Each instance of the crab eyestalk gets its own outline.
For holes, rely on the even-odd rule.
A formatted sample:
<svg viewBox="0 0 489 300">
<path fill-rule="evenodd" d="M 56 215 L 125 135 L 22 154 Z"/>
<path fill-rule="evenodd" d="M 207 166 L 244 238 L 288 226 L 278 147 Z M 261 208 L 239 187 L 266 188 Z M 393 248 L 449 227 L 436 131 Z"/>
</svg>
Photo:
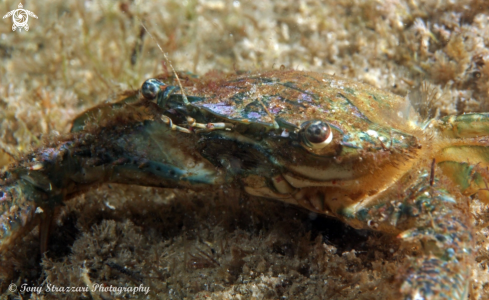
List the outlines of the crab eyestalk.
<svg viewBox="0 0 489 300">
<path fill-rule="evenodd" d="M 301 142 L 304 147 L 308 148 L 317 149 L 321 149 L 325 147 L 330 144 L 333 139 L 333 132 L 330 125 L 320 120 L 315 120 L 313 121 L 305 122 L 302 126 L 300 133 Z"/>
</svg>

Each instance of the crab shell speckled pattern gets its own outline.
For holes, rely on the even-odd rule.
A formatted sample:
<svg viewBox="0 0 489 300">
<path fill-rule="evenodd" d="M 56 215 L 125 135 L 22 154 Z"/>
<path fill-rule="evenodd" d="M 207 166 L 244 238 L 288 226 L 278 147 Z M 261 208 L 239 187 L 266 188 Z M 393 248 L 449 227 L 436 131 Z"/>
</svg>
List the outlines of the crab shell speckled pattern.
<svg viewBox="0 0 489 300">
<path fill-rule="evenodd" d="M 37 216 L 41 215 L 41 235 L 53 209 L 63 201 L 93 186 L 106 182 L 199 189 L 211 186 L 242 187 L 250 194 L 296 204 L 316 212 L 332 215 L 357 228 L 368 228 L 394 234 L 404 240 L 421 244 L 419 256 L 411 258 L 411 265 L 400 272 L 405 276 L 397 284 L 403 299 L 466 299 L 473 260 L 474 241 L 470 216 L 466 212 L 466 196 L 477 194 L 484 201 L 483 185 L 489 177 L 485 148 L 488 141 L 483 137 L 489 127 L 486 114 L 443 118 L 420 125 L 417 115 L 405 99 L 362 84 L 332 76 L 309 72 L 281 70 L 237 75 L 214 73 L 199 79 L 186 75 L 182 76 L 184 95 L 170 76 L 151 81 L 154 99 L 146 99 L 138 93 L 130 93 L 114 104 L 105 104 L 87 111 L 74 121 L 72 133 L 32 153 L 2 176 L 2 193 L 0 248 L 3 252 L 32 227 Z M 332 138 L 322 147 L 314 148 L 304 145 L 303 126 L 312 120 L 319 120 L 331 128 Z"/>
<path fill-rule="evenodd" d="M 284 168 L 284 172 L 276 171 L 276 181 L 283 181 L 282 174 L 294 187 L 301 188 L 310 186 L 319 187 L 329 187 L 330 191 L 319 199 L 315 190 L 310 198 L 315 198 L 310 208 L 319 212 L 336 214 L 335 210 L 342 209 L 351 204 L 365 199 L 368 194 L 374 194 L 390 185 L 393 179 L 400 176 L 399 168 L 406 170 L 410 169 L 413 163 L 408 159 L 419 152 L 420 145 L 417 138 L 424 138 L 423 133 L 416 124 L 416 114 L 405 99 L 379 90 L 367 85 L 332 76 L 310 72 L 287 71 L 271 72 L 224 79 L 213 84 L 208 84 L 205 80 L 186 90 L 187 95 L 191 95 L 192 106 L 210 112 L 231 122 L 243 124 L 259 124 L 273 132 L 266 134 L 258 133 L 263 142 L 249 141 L 247 143 L 267 156 L 276 168 Z M 311 120 L 321 120 L 329 124 L 333 130 L 333 140 L 328 146 L 321 149 L 306 149 L 297 143 L 297 133 L 302 124 Z M 267 197 L 298 204 L 291 195 L 280 195 L 266 188 L 248 186 L 247 191 L 252 194 Z M 235 139 L 232 133 L 221 133 L 220 137 L 226 136 L 227 141 Z M 344 188 L 348 189 L 349 196 L 339 195 L 336 187 L 340 187 L 344 195 Z M 256 138 L 256 134 L 243 134 Z M 304 188 L 302 194 L 307 193 Z"/>
</svg>

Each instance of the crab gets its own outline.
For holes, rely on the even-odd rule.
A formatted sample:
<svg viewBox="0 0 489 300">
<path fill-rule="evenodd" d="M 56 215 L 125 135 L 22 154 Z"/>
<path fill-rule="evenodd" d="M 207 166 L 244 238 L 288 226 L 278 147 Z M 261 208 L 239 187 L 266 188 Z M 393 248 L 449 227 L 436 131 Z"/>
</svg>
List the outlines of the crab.
<svg viewBox="0 0 489 300">
<path fill-rule="evenodd" d="M 468 209 L 471 198 L 477 197 L 482 201 L 488 202 L 486 147 L 488 143 L 489 114 L 468 114 L 424 121 L 406 99 L 364 84 L 325 74 L 291 70 L 273 70 L 265 72 L 237 74 L 215 74 L 200 79 L 183 73 L 181 83 L 176 76 L 163 76 L 147 79 L 139 90 L 126 92 L 117 103 L 100 105 L 87 111 L 74 120 L 71 133 L 48 142 L 12 166 L 0 178 L 0 251 L 11 249 L 19 239 L 39 223 L 42 251 L 46 250 L 51 222 L 56 209 L 62 202 L 103 183 L 117 183 L 202 190 L 217 187 L 242 190 L 251 195 L 281 201 L 337 218 L 355 228 L 376 230 L 395 236 L 404 243 L 418 246 L 418 255 L 411 257 L 409 269 L 400 272 L 405 278 L 397 283 L 402 299 L 467 299 L 474 256 L 475 241 L 472 222 Z"/>
</svg>

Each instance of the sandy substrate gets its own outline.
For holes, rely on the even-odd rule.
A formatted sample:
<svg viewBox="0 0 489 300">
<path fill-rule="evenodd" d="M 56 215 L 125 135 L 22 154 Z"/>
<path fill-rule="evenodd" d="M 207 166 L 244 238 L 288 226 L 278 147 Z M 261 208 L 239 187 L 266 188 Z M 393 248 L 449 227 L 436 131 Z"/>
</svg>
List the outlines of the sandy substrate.
<svg viewBox="0 0 489 300">
<path fill-rule="evenodd" d="M 204 76 L 211 70 L 227 71 L 289 68 L 323 72 L 355 79 L 409 98 L 425 117 L 476 111 L 489 111 L 489 5 L 484 1 L 413 0 L 257 1 L 95 1 L 27 1 L 23 6 L 40 18 L 29 18 L 29 32 L 11 32 L 12 19 L 1 19 L 0 28 L 0 148 L 15 157 L 42 144 L 42 140 L 68 132 L 71 120 L 86 109 L 114 98 L 121 91 L 138 88 L 143 81 L 167 68 L 160 50 L 141 26 L 142 21 L 168 55 L 174 67 Z M 70 201 L 61 209 L 51 238 L 49 251 L 45 257 L 40 257 L 37 231 L 32 232 L 13 250 L 1 258 L 0 286 L 4 296 L 13 299 L 91 298 L 98 299 L 135 298 L 191 299 L 391 299 L 396 291 L 391 290 L 407 253 L 392 238 L 379 233 L 354 230 L 340 223 L 294 207 L 237 193 L 177 191 L 152 188 L 107 185 Z M 469 299 L 489 299 L 488 273 L 489 245 L 487 241 L 489 214 L 487 207 L 474 198 L 471 210 L 477 222 L 479 246 Z M 149 294 L 108 292 L 19 294 L 6 289 L 12 283 L 32 286 L 83 287 L 100 284 L 117 287 L 142 285 L 150 288 Z M 18 2 L 1 1 L 0 15 L 17 8 Z M 0 153 L 0 165 L 8 165 L 9 155 Z"/>
</svg>

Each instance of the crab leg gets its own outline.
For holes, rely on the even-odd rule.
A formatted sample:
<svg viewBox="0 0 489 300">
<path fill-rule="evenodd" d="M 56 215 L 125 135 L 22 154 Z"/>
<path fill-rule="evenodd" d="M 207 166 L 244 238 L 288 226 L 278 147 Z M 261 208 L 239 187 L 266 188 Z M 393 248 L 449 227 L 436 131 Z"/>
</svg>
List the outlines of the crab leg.
<svg viewBox="0 0 489 300">
<path fill-rule="evenodd" d="M 466 299 L 468 292 L 468 285 L 470 277 L 470 264 L 473 254 L 474 240 L 470 220 L 466 215 L 467 203 L 460 194 L 453 194 L 442 188 L 441 180 L 434 175 L 442 173 L 433 168 L 424 168 L 416 172 L 405 175 L 397 185 L 385 191 L 374 202 L 378 204 L 366 206 L 359 204 L 344 209 L 341 213 L 344 220 L 355 228 L 368 228 L 397 234 L 399 238 L 407 242 L 416 242 L 420 244 L 419 255 L 411 260 L 401 291 L 405 299 Z"/>
<path fill-rule="evenodd" d="M 195 190 L 223 181 L 214 166 L 197 154 L 196 146 L 198 137 L 194 134 L 175 132 L 161 119 L 161 112 L 155 103 L 142 101 L 134 103 L 120 103 L 113 105 L 104 105 L 79 117 L 85 125 L 80 126 L 81 122 L 75 123 L 73 133 L 35 151 L 4 174 L 0 174 L 0 252 L 10 248 L 16 240 L 30 230 L 41 220 L 40 234 L 42 253 L 46 250 L 48 233 L 54 209 L 64 201 L 95 186 L 105 183 L 117 183 L 164 187 L 186 187 Z M 103 125 L 90 127 L 90 122 L 97 113 L 102 116 L 97 122 Z"/>
<path fill-rule="evenodd" d="M 489 178 L 489 154 L 487 150 L 489 145 L 489 141 L 487 137 L 489 134 L 489 114 L 485 113 L 474 113 L 457 116 L 448 116 L 442 119 L 438 124 L 437 130 L 441 136 L 449 139 L 436 158 L 438 164 L 445 175 L 449 176 L 456 185 L 458 185 L 463 194 L 469 196 L 478 194 L 480 200 L 489 204 L 489 192 L 488 188 Z"/>
<path fill-rule="evenodd" d="M 438 128 L 439 132 L 445 137 L 454 138 L 467 138 L 485 136 L 489 135 L 489 113 L 470 113 L 457 116 L 448 116 L 441 119 Z"/>
<path fill-rule="evenodd" d="M 0 210 L 0 252 L 4 251 L 18 239 L 33 228 L 41 216 L 36 213 L 36 202 L 41 201 L 42 195 L 37 192 L 35 187 L 24 179 L 20 179 L 14 182 L 0 185 L 0 199 L 1 203 Z M 1 180 L 5 183 L 5 177 Z"/>
<path fill-rule="evenodd" d="M 446 160 L 438 163 L 438 165 L 446 176 L 450 177 L 455 184 L 459 186 L 460 190 L 464 195 L 471 196 L 477 194 L 479 200 L 485 203 L 489 203 L 489 171 L 487 168 L 487 163 L 481 162 L 474 164 L 467 162 L 462 162 L 450 160 Z M 464 149 L 457 149 L 460 150 Z"/>
</svg>

